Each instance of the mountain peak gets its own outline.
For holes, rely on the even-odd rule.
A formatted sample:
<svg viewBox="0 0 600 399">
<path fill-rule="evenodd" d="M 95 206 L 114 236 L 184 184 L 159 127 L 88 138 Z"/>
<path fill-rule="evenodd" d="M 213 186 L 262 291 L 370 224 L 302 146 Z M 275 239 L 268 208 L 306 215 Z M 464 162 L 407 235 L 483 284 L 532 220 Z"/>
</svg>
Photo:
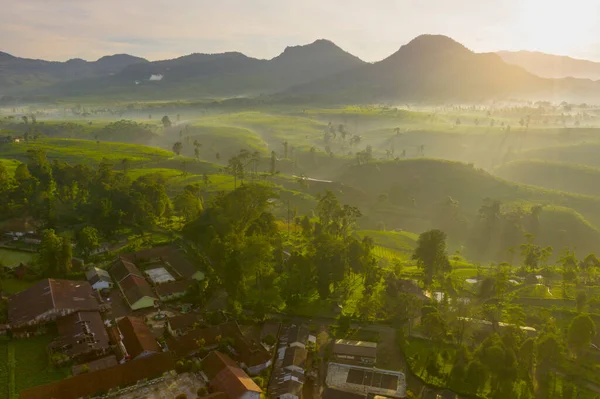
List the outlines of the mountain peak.
<svg viewBox="0 0 600 399">
<path fill-rule="evenodd" d="M 119 61 L 147 61 L 143 58 L 142 58 L 123 53 L 122 54 L 118 54 L 108 55 L 102 57 L 95 61 L 98 62 Z"/>
<path fill-rule="evenodd" d="M 463 45 L 448 36 L 440 35 L 425 34 L 416 37 L 403 47 L 422 50 L 423 51 L 470 51 Z"/>
<path fill-rule="evenodd" d="M 304 45 L 288 46 L 279 57 L 286 55 L 297 53 L 299 54 L 301 53 L 306 54 L 315 52 L 326 51 L 337 51 L 344 52 L 341 48 L 331 41 L 324 39 L 319 39 L 311 43 Z"/>
<path fill-rule="evenodd" d="M 0 51 L 0 58 L 16 58 L 10 54 L 3 52 Z"/>
</svg>

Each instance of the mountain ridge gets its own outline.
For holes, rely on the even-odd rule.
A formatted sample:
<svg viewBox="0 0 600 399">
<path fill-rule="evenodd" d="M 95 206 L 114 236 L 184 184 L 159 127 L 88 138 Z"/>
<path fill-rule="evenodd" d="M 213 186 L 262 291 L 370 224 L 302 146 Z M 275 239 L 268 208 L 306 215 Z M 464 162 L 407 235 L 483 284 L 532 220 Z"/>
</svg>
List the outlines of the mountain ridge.
<svg viewBox="0 0 600 399">
<path fill-rule="evenodd" d="M 600 62 L 597 62 L 589 60 L 557 55 L 534 51 L 520 50 L 522 51 L 499 51 L 497 53 L 505 62 L 522 67 L 530 72 L 542 77 L 549 78 L 565 78 L 570 77 L 582 79 L 600 80 Z"/>
<path fill-rule="evenodd" d="M 600 92 L 600 82 L 592 82 L 580 79 L 549 79 L 540 77 L 519 66 L 508 63 L 498 53 L 476 53 L 446 35 L 419 35 L 387 57 L 375 63 L 368 63 L 347 52 L 329 40 L 319 39 L 309 44 L 287 47 L 278 55 L 268 60 L 254 58 L 236 51 L 209 54 L 194 53 L 167 60 L 150 61 L 120 54 L 100 58 L 93 64 L 122 64 L 122 68 L 104 68 L 101 72 L 67 72 L 46 79 L 44 74 L 33 74 L 32 83 L 28 85 L 10 78 L 5 65 L 18 64 L 20 59 L 0 58 L 0 82 L 13 91 L 52 97 L 72 97 L 101 95 L 134 98 L 146 98 L 251 97 L 269 95 L 276 101 L 286 98 L 292 101 L 320 100 L 339 102 L 424 101 L 474 101 L 516 98 L 536 100 L 593 101 Z M 91 63 L 76 59 L 54 65 L 86 70 Z"/>
</svg>

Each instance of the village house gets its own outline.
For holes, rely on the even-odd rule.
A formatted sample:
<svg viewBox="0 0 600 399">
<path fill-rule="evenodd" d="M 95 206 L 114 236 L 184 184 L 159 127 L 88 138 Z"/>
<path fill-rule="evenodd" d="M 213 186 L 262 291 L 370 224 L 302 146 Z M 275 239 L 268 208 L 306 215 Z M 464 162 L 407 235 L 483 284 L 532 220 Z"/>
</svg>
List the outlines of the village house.
<svg viewBox="0 0 600 399">
<path fill-rule="evenodd" d="M 175 359 L 170 353 L 166 352 L 146 357 L 122 364 L 85 373 L 72 377 L 21 391 L 19 397 L 21 399 L 74 399 L 94 397 L 101 393 L 105 393 L 114 389 L 122 389 L 128 386 L 133 385 L 140 381 L 154 379 L 175 368 Z"/>
<path fill-rule="evenodd" d="M 121 347 L 124 351 L 125 359 L 129 360 L 142 358 L 160 352 L 161 350 L 157 342 L 149 328 L 141 318 L 128 316 L 121 319 L 117 322 L 118 329 L 120 333 Z"/>
<path fill-rule="evenodd" d="M 112 289 L 114 284 L 112 279 L 107 271 L 99 268 L 93 267 L 86 272 L 86 278 L 94 290 Z"/>
<path fill-rule="evenodd" d="M 308 342 L 316 343 L 316 337 L 310 334 L 309 328 L 305 325 L 294 325 L 289 328 L 287 333 L 288 339 L 288 347 L 297 347 L 301 348 L 306 349 Z"/>
<path fill-rule="evenodd" d="M 132 310 L 136 310 L 155 306 L 158 299 L 149 284 L 145 279 L 140 271 L 134 264 L 122 257 L 120 257 L 111 264 L 110 273 L 115 281 L 128 304 Z"/>
<path fill-rule="evenodd" d="M 176 337 L 181 336 L 192 330 L 198 326 L 200 326 L 201 318 L 197 315 L 193 313 L 189 313 L 187 314 L 178 315 L 167 318 L 166 327 L 170 335 Z"/>
<path fill-rule="evenodd" d="M 222 392 L 230 399 L 260 399 L 262 391 L 250 377 L 228 356 L 217 351 L 213 351 L 202 360 L 202 366 L 203 372 L 209 381 L 209 387 L 216 392 Z"/>
<path fill-rule="evenodd" d="M 257 375 L 272 364 L 272 355 L 261 345 L 249 340 L 244 336 L 236 322 L 228 322 L 221 325 L 195 329 L 185 334 L 178 336 L 174 336 L 167 339 L 167 346 L 179 356 L 184 357 L 191 356 L 203 351 L 213 350 L 218 347 L 221 341 L 228 338 L 232 340 L 229 348 L 233 357 L 241 366 L 247 370 L 250 375 Z"/>
<path fill-rule="evenodd" d="M 123 258 L 133 263 L 148 264 L 163 264 L 177 274 L 180 279 L 184 279 L 203 280 L 205 276 L 201 271 L 196 268 L 193 264 L 188 261 L 182 252 L 173 246 L 163 246 L 161 247 L 151 248 L 132 253 L 122 255 Z"/>
<path fill-rule="evenodd" d="M 190 288 L 193 283 L 193 280 L 181 280 L 177 281 L 173 281 L 160 284 L 155 287 L 156 294 L 157 294 L 160 300 L 164 302 L 177 299 L 182 297 L 186 295 Z"/>
<path fill-rule="evenodd" d="M 8 312 L 8 319 L 13 330 L 44 324 L 55 320 L 59 317 L 82 311 L 99 311 L 99 304 L 92 288 L 88 282 L 84 281 L 59 280 L 54 279 L 45 279 L 27 289 L 9 297 Z"/>
<path fill-rule="evenodd" d="M 61 362 L 65 362 L 71 360 L 83 360 L 88 361 L 104 355 L 110 351 L 108 335 L 104 326 L 102 318 L 99 312 L 91 311 L 80 311 L 58 319 L 56 325 L 59 336 L 48 345 L 48 349 L 51 354 L 63 354 Z"/>
<path fill-rule="evenodd" d="M 304 373 L 306 366 L 306 361 L 308 353 L 306 349 L 298 347 L 290 347 L 285 350 L 285 353 L 282 365 L 283 369 L 290 371 L 294 371 L 300 373 Z"/>
<path fill-rule="evenodd" d="M 326 377 L 326 383 L 327 387 L 359 394 L 364 394 L 397 398 L 404 398 L 406 395 L 406 384 L 405 375 L 401 372 L 390 370 L 377 369 L 377 368 L 329 362 Z"/>
<path fill-rule="evenodd" d="M 270 396 L 282 399 L 301 399 L 303 390 L 304 380 L 304 374 L 296 372 L 291 372 L 285 374 L 280 377 L 280 380 L 275 383 L 273 391 Z"/>
<path fill-rule="evenodd" d="M 332 354 L 332 358 L 339 362 L 353 364 L 373 365 L 376 363 L 377 353 L 377 344 L 372 342 L 337 339 L 334 344 Z"/>
</svg>

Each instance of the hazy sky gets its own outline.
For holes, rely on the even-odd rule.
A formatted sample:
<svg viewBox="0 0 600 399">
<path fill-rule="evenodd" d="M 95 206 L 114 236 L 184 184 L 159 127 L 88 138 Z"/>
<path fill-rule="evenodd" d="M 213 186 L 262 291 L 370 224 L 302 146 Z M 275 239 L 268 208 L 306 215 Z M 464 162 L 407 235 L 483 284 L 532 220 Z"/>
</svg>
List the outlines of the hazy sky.
<svg viewBox="0 0 600 399">
<path fill-rule="evenodd" d="M 151 60 L 169 58 L 195 52 L 218 52 L 236 50 L 257 58 L 270 58 L 277 55 L 288 45 L 307 44 L 319 38 L 330 39 L 344 49 L 368 61 L 383 59 L 414 37 L 424 33 L 436 33 L 448 35 L 475 51 L 517 50 L 522 49 L 541 51 L 600 61 L 600 0 L 419 0 L 101 0 L 0 0 L 0 50 L 23 57 L 63 60 L 76 57 L 92 60 L 106 54 L 127 53 L 145 57 Z"/>
</svg>

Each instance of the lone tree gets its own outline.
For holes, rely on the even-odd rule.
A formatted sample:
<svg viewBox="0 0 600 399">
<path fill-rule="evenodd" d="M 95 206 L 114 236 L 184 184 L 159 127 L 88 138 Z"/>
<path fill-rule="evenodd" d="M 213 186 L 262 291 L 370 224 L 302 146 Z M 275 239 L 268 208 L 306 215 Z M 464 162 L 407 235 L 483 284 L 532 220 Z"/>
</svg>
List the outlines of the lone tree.
<svg viewBox="0 0 600 399">
<path fill-rule="evenodd" d="M 569 327 L 567 339 L 569 348 L 574 355 L 578 357 L 586 353 L 593 339 L 596 335 L 596 325 L 589 315 L 580 315 L 574 318 Z"/>
<path fill-rule="evenodd" d="M 180 155 L 182 148 L 182 143 L 180 142 L 176 142 L 173 146 L 172 150 L 176 155 Z"/>
<path fill-rule="evenodd" d="M 168 128 L 172 126 L 172 123 L 170 119 L 166 114 L 161 120 L 161 121 L 163 124 L 164 128 Z"/>
<path fill-rule="evenodd" d="M 425 282 L 426 286 L 430 286 L 434 279 L 441 276 L 451 268 L 446 249 L 446 234 L 439 230 L 435 229 L 422 233 L 419 237 L 417 246 L 412 257 L 423 271 L 425 276 Z"/>
</svg>

